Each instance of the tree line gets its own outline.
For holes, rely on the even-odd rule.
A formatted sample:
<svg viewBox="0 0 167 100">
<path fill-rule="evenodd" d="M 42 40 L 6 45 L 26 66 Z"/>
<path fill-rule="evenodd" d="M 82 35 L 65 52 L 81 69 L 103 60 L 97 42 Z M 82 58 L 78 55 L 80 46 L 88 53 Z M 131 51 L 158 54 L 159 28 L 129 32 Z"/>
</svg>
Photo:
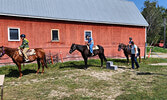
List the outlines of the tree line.
<svg viewBox="0 0 167 100">
<path fill-rule="evenodd" d="M 141 12 L 144 17 L 147 21 L 149 25 L 147 28 L 147 43 L 151 44 L 149 45 L 158 43 L 163 40 L 164 40 L 164 18 L 166 18 L 167 20 L 167 9 L 163 7 L 158 5 L 158 1 L 153 0 L 155 1 L 146 0 L 144 3 L 144 7 L 142 12 Z"/>
</svg>

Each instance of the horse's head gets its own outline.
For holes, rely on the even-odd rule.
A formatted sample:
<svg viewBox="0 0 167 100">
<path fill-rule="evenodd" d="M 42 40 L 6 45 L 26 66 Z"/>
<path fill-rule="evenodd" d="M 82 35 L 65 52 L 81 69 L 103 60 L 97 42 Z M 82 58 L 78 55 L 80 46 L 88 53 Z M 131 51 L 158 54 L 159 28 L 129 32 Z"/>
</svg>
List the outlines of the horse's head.
<svg viewBox="0 0 167 100">
<path fill-rule="evenodd" d="M 0 48 L 0 57 L 1 57 L 5 54 L 4 47 L 2 45 Z"/>
<path fill-rule="evenodd" d="M 70 54 L 74 51 L 76 50 L 76 45 L 74 44 L 72 44 L 69 52 Z"/>
<path fill-rule="evenodd" d="M 118 51 L 120 51 L 120 50 L 125 48 L 126 45 L 122 43 L 121 42 L 118 46 Z"/>
</svg>

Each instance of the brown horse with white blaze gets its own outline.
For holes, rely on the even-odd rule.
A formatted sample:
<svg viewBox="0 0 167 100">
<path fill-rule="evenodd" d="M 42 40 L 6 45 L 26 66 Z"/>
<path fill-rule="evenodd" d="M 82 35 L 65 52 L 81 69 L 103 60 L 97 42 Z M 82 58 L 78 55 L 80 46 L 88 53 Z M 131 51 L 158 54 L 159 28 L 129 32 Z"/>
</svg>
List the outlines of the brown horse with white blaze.
<svg viewBox="0 0 167 100">
<path fill-rule="evenodd" d="M 17 48 L 13 48 L 5 47 L 1 46 L 0 49 L 0 57 L 1 57 L 6 54 L 7 55 L 11 58 L 12 58 L 13 61 L 17 66 L 19 70 L 20 75 L 19 77 L 21 78 L 23 74 L 21 72 L 21 64 L 24 63 L 25 63 L 24 58 L 24 57 L 19 54 L 19 50 Z M 46 56 L 44 50 L 41 48 L 35 48 L 37 49 L 33 49 L 35 50 L 35 54 L 33 55 L 28 56 L 29 62 L 26 63 L 32 62 L 36 60 L 37 60 L 38 68 L 37 72 L 36 72 L 38 75 L 40 67 L 40 62 L 42 65 L 42 73 L 44 73 L 44 65 L 47 69 L 48 68 L 47 65 L 46 60 Z"/>
</svg>

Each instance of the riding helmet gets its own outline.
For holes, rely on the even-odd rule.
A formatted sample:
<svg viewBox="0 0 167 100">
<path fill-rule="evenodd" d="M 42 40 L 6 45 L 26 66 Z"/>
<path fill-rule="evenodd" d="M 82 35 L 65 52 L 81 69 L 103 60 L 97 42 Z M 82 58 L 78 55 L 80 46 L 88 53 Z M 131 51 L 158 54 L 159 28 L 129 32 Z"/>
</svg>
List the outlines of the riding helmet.
<svg viewBox="0 0 167 100">
<path fill-rule="evenodd" d="M 90 35 L 86 35 L 85 39 L 86 38 L 91 36 Z"/>
<path fill-rule="evenodd" d="M 132 37 L 129 37 L 130 40 L 132 40 Z"/>
<path fill-rule="evenodd" d="M 25 34 L 21 34 L 20 37 L 24 37 L 25 39 L 26 35 Z"/>
</svg>

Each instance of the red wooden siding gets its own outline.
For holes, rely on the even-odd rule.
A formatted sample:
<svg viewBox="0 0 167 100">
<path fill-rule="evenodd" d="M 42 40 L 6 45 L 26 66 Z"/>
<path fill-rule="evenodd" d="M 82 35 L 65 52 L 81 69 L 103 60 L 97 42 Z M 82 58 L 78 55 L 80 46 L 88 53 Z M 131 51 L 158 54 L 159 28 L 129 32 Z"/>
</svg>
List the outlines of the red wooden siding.
<svg viewBox="0 0 167 100">
<path fill-rule="evenodd" d="M 29 44 L 31 49 L 32 48 L 43 48 L 45 49 L 47 53 L 52 52 L 52 54 L 54 54 L 62 52 L 64 58 L 67 58 L 64 60 L 70 60 L 70 57 L 75 57 L 73 56 L 81 55 L 77 52 L 73 52 L 75 53 L 71 55 L 68 53 L 72 43 L 81 44 L 85 44 L 84 37 L 84 31 L 87 30 L 91 30 L 95 44 L 99 44 L 103 46 L 105 50 L 105 55 L 108 57 L 124 57 L 123 52 L 118 52 L 118 45 L 119 43 L 123 43 L 127 44 L 129 40 L 129 37 L 132 37 L 136 45 L 137 44 L 141 49 L 141 53 L 143 57 L 144 55 L 145 34 L 145 28 L 143 27 L 131 26 L 108 25 L 103 24 L 83 23 L 76 22 L 56 21 L 51 20 L 31 19 L 22 18 L 10 17 L 0 16 L 0 45 L 16 48 L 21 44 L 21 41 L 18 42 L 8 41 L 8 27 L 20 28 L 20 33 L 22 34 L 26 34 L 27 38 L 30 42 Z M 52 42 L 51 39 L 51 30 L 53 29 L 59 29 L 60 42 Z"/>
</svg>

